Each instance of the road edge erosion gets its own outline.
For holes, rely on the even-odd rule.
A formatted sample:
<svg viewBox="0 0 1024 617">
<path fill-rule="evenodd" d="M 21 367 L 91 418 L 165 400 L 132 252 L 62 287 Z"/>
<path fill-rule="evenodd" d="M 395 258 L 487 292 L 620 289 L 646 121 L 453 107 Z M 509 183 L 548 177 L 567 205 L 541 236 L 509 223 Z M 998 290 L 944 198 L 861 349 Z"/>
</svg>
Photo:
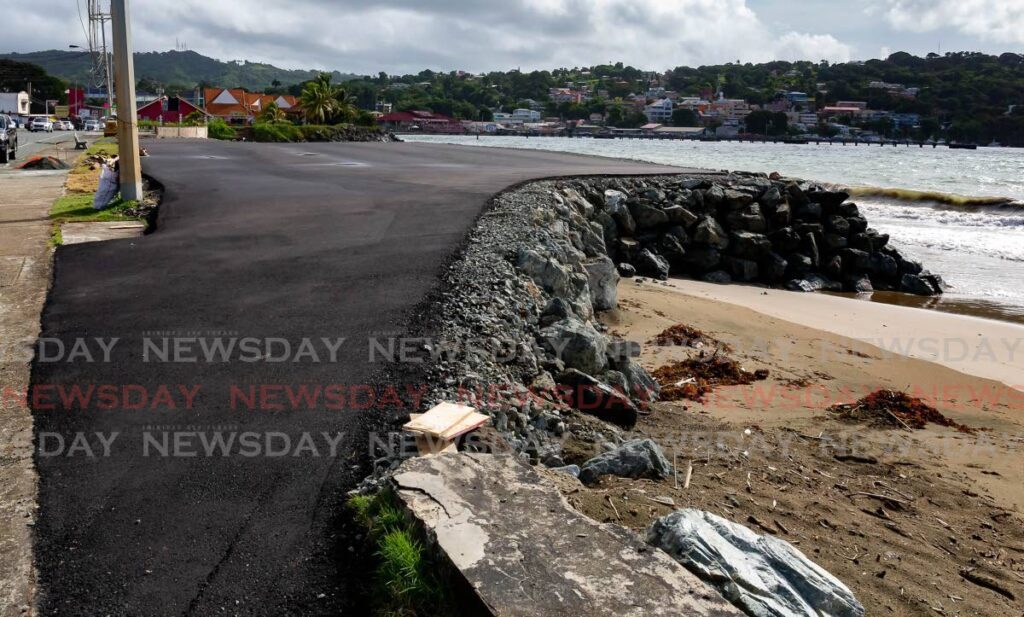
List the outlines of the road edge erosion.
<svg viewBox="0 0 1024 617">
<path fill-rule="evenodd" d="M 531 464 L 576 475 L 581 470 L 568 463 L 636 447 L 628 432 L 658 397 L 660 386 L 636 361 L 640 344 L 620 339 L 597 319 L 600 313 L 617 307 L 616 287 L 621 277 L 685 275 L 723 283 L 734 281 L 779 286 L 802 291 L 887 289 L 928 294 L 942 293 L 942 280 L 888 245 L 888 237 L 873 231 L 844 191 L 764 174 L 712 173 L 578 177 L 527 181 L 510 187 L 489 200 L 461 246 L 445 266 L 437 288 L 416 308 L 409 336 L 418 337 L 422 364 L 398 365 L 390 376 L 418 377 L 428 386 L 423 408 L 442 401 L 462 401 L 492 417 L 492 426 L 469 436 L 459 446 L 463 452 L 509 454 Z M 401 457 L 381 455 L 360 490 L 368 493 L 393 481 L 394 474 L 409 472 Z M 564 451 L 565 443 L 590 443 L 592 452 Z M 615 473 L 652 474 L 643 466 Z M 436 534 L 428 527 L 423 538 L 436 540 Z"/>
</svg>

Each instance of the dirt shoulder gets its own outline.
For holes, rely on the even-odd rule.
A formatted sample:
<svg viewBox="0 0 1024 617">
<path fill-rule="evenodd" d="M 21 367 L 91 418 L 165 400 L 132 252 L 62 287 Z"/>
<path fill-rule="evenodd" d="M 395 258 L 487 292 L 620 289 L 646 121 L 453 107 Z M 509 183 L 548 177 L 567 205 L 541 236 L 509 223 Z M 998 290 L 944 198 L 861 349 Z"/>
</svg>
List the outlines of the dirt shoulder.
<svg viewBox="0 0 1024 617">
<path fill-rule="evenodd" d="M 1024 526 L 1021 521 L 1024 487 L 1022 396 L 999 382 L 966 375 L 926 361 L 889 354 L 872 345 L 778 319 L 738 306 L 683 294 L 656 283 L 621 282 L 619 308 L 601 319 L 623 338 L 645 342 L 642 363 L 649 371 L 676 361 L 712 354 L 714 346 L 702 343 L 700 348 L 646 344 L 670 326 L 684 323 L 731 347 L 727 354 L 749 371 L 768 370 L 768 379 L 750 384 L 715 388 L 704 400 L 660 403 L 640 421 L 634 432 L 655 439 L 677 463 L 679 477 L 660 481 L 605 478 L 590 489 L 569 481 L 564 489 L 571 501 L 589 516 L 643 530 L 655 519 L 683 506 L 701 508 L 791 542 L 849 586 L 872 615 L 1019 615 L 1024 607 Z M 878 389 L 904 390 L 918 396 L 949 418 L 974 430 L 970 433 L 934 426 L 912 431 L 848 423 L 825 411 L 830 405 L 852 402 Z M 586 452 L 588 444 L 565 450 Z"/>
<path fill-rule="evenodd" d="M 36 509 L 36 478 L 32 456 L 33 422 L 23 396 L 28 386 L 32 344 L 40 330 L 40 315 L 51 278 L 52 261 L 50 207 L 63 192 L 66 172 L 6 172 L 0 176 L 0 226 L 4 230 L 0 237 L 0 617 L 30 614 L 35 580 L 32 553 L 32 530 Z"/>
</svg>

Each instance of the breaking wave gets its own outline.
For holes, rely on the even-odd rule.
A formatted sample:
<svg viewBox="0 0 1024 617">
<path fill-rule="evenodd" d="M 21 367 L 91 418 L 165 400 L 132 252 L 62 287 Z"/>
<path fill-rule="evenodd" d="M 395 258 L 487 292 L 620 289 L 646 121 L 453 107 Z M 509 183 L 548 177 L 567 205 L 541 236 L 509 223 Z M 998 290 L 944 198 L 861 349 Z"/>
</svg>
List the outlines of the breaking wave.
<svg viewBox="0 0 1024 617">
<path fill-rule="evenodd" d="M 901 202 L 918 202 L 929 203 L 946 206 L 956 206 L 970 208 L 990 208 L 1002 211 L 1024 211 L 1024 202 L 1006 197 L 984 196 L 967 196 L 951 193 L 932 191 L 897 188 L 887 188 L 864 186 L 851 186 L 846 189 L 854 197 L 878 198 Z"/>
</svg>

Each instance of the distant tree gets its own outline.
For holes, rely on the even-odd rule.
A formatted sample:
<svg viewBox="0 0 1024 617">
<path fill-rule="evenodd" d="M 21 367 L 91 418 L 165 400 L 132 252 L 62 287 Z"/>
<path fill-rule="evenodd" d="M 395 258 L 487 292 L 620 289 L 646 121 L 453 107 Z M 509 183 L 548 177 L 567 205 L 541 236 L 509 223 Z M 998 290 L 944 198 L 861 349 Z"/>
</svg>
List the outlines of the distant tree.
<svg viewBox="0 0 1024 617">
<path fill-rule="evenodd" d="M 678 127 L 690 127 L 699 126 L 699 119 L 696 113 L 689 109 L 674 109 L 672 116 L 672 125 Z"/>
<path fill-rule="evenodd" d="M 259 118 L 261 122 L 270 123 L 277 123 L 286 121 L 286 114 L 276 103 L 271 102 L 264 109 L 260 115 Z"/>
<path fill-rule="evenodd" d="M 331 82 L 332 76 L 328 73 L 320 73 L 311 81 L 306 83 L 299 98 L 300 106 L 307 120 L 317 124 L 324 124 L 336 111 L 338 104 L 335 89 Z"/>
</svg>

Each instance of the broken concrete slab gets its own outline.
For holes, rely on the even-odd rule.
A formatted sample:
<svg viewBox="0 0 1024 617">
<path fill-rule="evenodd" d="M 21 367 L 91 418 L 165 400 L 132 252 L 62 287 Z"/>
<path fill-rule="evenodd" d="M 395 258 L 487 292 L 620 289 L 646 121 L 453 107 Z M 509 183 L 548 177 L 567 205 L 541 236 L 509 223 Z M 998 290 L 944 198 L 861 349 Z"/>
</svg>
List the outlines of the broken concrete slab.
<svg viewBox="0 0 1024 617">
<path fill-rule="evenodd" d="M 463 576 L 468 588 L 498 617 L 578 616 L 599 617 L 715 616 L 719 617 L 743 615 L 715 591 L 661 551 L 648 546 L 639 536 L 621 526 L 599 523 L 575 511 L 552 483 L 514 456 L 461 453 L 411 459 L 403 463 L 391 479 L 391 486 L 402 504 L 447 561 Z"/>
</svg>

